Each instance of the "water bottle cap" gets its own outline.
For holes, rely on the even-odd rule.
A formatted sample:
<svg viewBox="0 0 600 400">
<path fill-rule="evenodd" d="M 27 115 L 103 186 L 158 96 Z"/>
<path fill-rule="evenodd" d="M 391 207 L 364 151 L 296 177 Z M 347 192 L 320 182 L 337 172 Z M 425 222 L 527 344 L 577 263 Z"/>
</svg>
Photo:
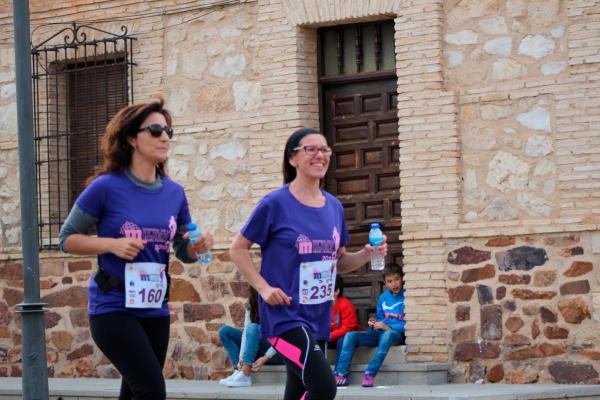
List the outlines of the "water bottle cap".
<svg viewBox="0 0 600 400">
<path fill-rule="evenodd" d="M 189 232 L 190 231 L 196 230 L 197 227 L 195 223 L 191 223 L 187 224 L 187 228 Z"/>
<path fill-rule="evenodd" d="M 371 225 L 371 229 L 378 229 L 380 228 L 380 224 L 378 223 L 372 223 Z"/>
</svg>

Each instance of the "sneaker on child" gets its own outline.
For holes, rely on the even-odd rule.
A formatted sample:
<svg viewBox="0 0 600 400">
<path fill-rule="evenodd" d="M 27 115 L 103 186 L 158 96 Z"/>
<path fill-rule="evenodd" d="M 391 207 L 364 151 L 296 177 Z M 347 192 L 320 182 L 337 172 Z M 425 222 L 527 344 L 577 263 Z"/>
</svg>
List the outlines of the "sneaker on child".
<svg viewBox="0 0 600 400">
<path fill-rule="evenodd" d="M 349 380 L 347 376 L 337 373 L 335 373 L 335 376 L 336 384 L 338 387 L 347 386 L 349 385 Z"/>
<path fill-rule="evenodd" d="M 243 373 L 242 372 L 238 370 L 234 370 L 234 372 L 229 376 L 220 380 L 219 383 L 221 385 L 227 386 L 227 382 L 239 374 Z"/>
<path fill-rule="evenodd" d="M 225 385 L 228 387 L 243 387 L 250 386 L 252 385 L 252 381 L 250 376 L 246 376 L 243 372 L 240 371 L 237 375 L 233 376 L 227 381 Z"/>
<path fill-rule="evenodd" d="M 374 385 L 374 376 L 367 372 L 365 372 L 363 376 L 362 383 L 362 387 L 373 387 Z"/>
</svg>

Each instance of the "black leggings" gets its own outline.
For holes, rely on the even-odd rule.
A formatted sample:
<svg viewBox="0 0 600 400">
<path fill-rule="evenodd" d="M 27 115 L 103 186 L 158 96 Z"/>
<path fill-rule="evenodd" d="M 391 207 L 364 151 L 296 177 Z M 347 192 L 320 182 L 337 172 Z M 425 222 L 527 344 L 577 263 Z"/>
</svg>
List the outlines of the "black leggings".
<svg viewBox="0 0 600 400">
<path fill-rule="evenodd" d="M 169 316 L 153 318 L 140 318 L 126 312 L 114 312 L 90 317 L 91 334 L 96 344 L 122 375 L 122 379 L 119 400 L 139 399 L 150 400 L 164 400 L 166 396 L 165 380 L 162 371 L 166 356 L 169 339 L 170 320 Z"/>
<path fill-rule="evenodd" d="M 277 337 L 267 339 L 283 358 L 286 365 L 287 377 L 284 400 L 330 400 L 335 398 L 337 387 L 332 371 L 326 359 L 324 352 L 326 348 L 324 341 L 316 342 L 311 331 L 304 327 L 298 327 L 290 330 Z"/>
</svg>

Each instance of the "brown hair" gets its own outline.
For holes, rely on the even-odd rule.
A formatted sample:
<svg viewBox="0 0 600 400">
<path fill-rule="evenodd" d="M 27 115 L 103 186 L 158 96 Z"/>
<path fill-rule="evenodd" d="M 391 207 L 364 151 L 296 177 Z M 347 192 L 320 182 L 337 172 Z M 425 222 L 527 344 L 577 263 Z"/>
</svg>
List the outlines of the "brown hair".
<svg viewBox="0 0 600 400">
<path fill-rule="evenodd" d="M 392 263 L 387 265 L 386 265 L 383 272 L 384 279 L 389 276 L 396 274 L 398 274 L 402 279 L 403 281 L 404 275 L 403 270 L 398 264 Z"/>
<path fill-rule="evenodd" d="M 110 121 L 107 125 L 101 143 L 101 148 L 104 158 L 103 165 L 97 168 L 93 176 L 89 177 L 86 183 L 89 184 L 97 177 L 104 174 L 112 172 L 123 171 L 131 164 L 133 148 L 128 141 L 128 137 L 135 137 L 138 133 L 142 123 L 151 113 L 158 112 L 164 116 L 169 127 L 172 123 L 172 116 L 164 107 L 164 99 L 159 96 L 145 103 L 130 105 L 120 110 Z M 165 162 L 161 162 L 156 166 L 157 172 L 160 176 L 167 176 Z"/>
</svg>

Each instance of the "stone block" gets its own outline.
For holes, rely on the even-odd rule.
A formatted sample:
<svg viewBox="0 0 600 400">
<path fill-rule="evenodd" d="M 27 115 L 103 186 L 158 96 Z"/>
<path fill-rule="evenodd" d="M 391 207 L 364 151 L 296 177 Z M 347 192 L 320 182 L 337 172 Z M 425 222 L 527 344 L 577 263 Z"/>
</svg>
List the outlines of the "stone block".
<svg viewBox="0 0 600 400">
<path fill-rule="evenodd" d="M 481 336 L 485 339 L 498 340 L 502 338 L 502 309 L 500 305 L 489 305 L 482 307 L 480 312 L 481 324 Z"/>
<path fill-rule="evenodd" d="M 243 328 L 246 308 L 244 304 L 240 302 L 235 302 L 229 306 L 229 309 L 232 320 L 235 326 L 239 328 Z"/>
<path fill-rule="evenodd" d="M 494 296 L 493 295 L 492 289 L 488 286 L 484 285 L 477 285 L 476 287 L 477 291 L 479 304 L 489 304 L 493 303 Z"/>
<path fill-rule="evenodd" d="M 578 384 L 582 383 L 591 384 L 595 384 L 599 383 L 599 375 L 593 365 L 589 364 L 582 364 L 565 361 L 552 361 L 549 366 L 548 369 L 555 382 L 561 384 Z"/>
<path fill-rule="evenodd" d="M 561 295 L 585 294 L 590 292 L 590 285 L 588 280 L 581 280 L 579 281 L 568 282 L 560 286 L 560 291 Z"/>
<path fill-rule="evenodd" d="M 72 361 L 76 359 L 79 359 L 90 355 L 93 354 L 94 348 L 91 344 L 86 343 L 77 349 L 67 354 L 67 360 Z"/>
<path fill-rule="evenodd" d="M 451 303 L 458 302 L 470 301 L 475 290 L 473 286 L 466 285 L 462 285 L 454 288 L 449 288 L 448 291 L 449 300 Z"/>
<path fill-rule="evenodd" d="M 81 287 L 70 287 L 70 288 L 58 291 L 47 295 L 42 297 L 41 301 L 47 303 L 49 307 L 63 307 L 68 306 L 72 307 L 79 308 L 87 306 L 87 288 Z"/>
<path fill-rule="evenodd" d="M 576 297 L 578 298 L 561 300 L 558 304 L 559 310 L 565 321 L 574 324 L 580 324 L 583 320 L 592 318 L 591 316 L 588 305 L 581 297 Z"/>
<path fill-rule="evenodd" d="M 499 282 L 510 285 L 524 285 L 529 284 L 531 280 L 531 276 L 529 275 L 506 274 L 500 274 L 498 277 Z"/>
<path fill-rule="evenodd" d="M 457 322 L 462 321 L 466 321 L 470 320 L 470 306 L 468 305 L 460 305 L 456 307 L 455 314 L 455 319 Z"/>
<path fill-rule="evenodd" d="M 506 336 L 505 336 L 503 340 L 503 345 L 514 346 L 519 346 L 528 345 L 531 343 L 531 339 L 526 336 L 519 334 L 511 334 Z"/>
<path fill-rule="evenodd" d="M 549 339 L 566 339 L 569 335 L 569 330 L 565 328 L 563 328 L 556 326 L 546 326 L 544 329 L 544 336 L 545 336 Z"/>
<path fill-rule="evenodd" d="M 504 369 L 502 365 L 503 364 L 496 364 L 489 369 L 486 375 L 486 380 L 492 383 L 494 383 L 501 382 L 504 378 Z"/>
<path fill-rule="evenodd" d="M 207 321 L 211 321 L 220 318 L 225 315 L 225 307 L 221 304 L 184 304 L 184 322 Z M 208 329 L 208 323 L 207 326 Z"/>
<path fill-rule="evenodd" d="M 490 239 L 486 242 L 485 246 L 494 247 L 503 247 L 513 245 L 515 244 L 515 238 L 513 237 L 496 237 Z"/>
<path fill-rule="evenodd" d="M 511 352 L 506 355 L 505 359 L 509 361 L 518 361 L 527 359 L 548 357 L 556 355 L 563 354 L 566 352 L 562 345 L 556 345 L 548 343 L 541 343 L 527 348 L 516 350 Z"/>
<path fill-rule="evenodd" d="M 169 302 L 186 302 L 197 303 L 201 301 L 199 293 L 196 290 L 191 282 L 183 279 L 172 277 L 171 280 L 169 294 Z"/>
<path fill-rule="evenodd" d="M 498 300 L 502 300 L 506 295 L 507 290 L 505 286 L 501 286 L 496 288 L 496 299 Z"/>
<path fill-rule="evenodd" d="M 481 280 L 492 278 L 495 276 L 495 266 L 491 264 L 488 264 L 483 267 L 469 269 L 462 271 L 461 281 L 464 283 L 469 283 Z"/>
<path fill-rule="evenodd" d="M 516 298 L 525 300 L 540 299 L 551 299 L 557 295 L 557 293 L 553 291 L 534 291 L 527 289 L 522 289 L 516 288 L 511 291 L 512 296 Z"/>
<path fill-rule="evenodd" d="M 549 308 L 544 306 L 540 308 L 541 319 L 543 323 L 553 323 L 557 322 L 557 314 Z"/>
<path fill-rule="evenodd" d="M 507 319 L 505 323 L 506 328 L 510 331 L 514 333 L 518 331 L 524 324 L 523 320 L 518 316 L 512 316 Z"/>
<path fill-rule="evenodd" d="M 542 248 L 536 248 L 528 246 L 522 246 L 516 248 L 501 252 L 496 253 L 495 257 L 498 266 L 501 271 L 522 270 L 530 270 L 537 266 L 543 265 L 548 259 L 546 251 Z"/>
<path fill-rule="evenodd" d="M 492 254 L 488 251 L 483 251 L 475 249 L 469 246 L 467 246 L 451 251 L 448 255 L 448 262 L 455 265 L 459 265 L 476 264 L 485 261 L 490 260 Z"/>
<path fill-rule="evenodd" d="M 500 354 L 500 348 L 497 344 L 490 342 L 481 341 L 479 342 L 467 342 L 458 344 L 455 349 L 454 358 L 457 361 L 468 361 L 472 360 L 476 358 L 489 358 L 487 359 L 497 358 Z"/>
<path fill-rule="evenodd" d="M 81 260 L 79 261 L 74 261 L 68 262 L 68 271 L 70 272 L 74 272 L 84 270 L 91 270 L 92 268 L 92 262 L 88 260 Z"/>
<path fill-rule="evenodd" d="M 574 261 L 569 268 L 563 274 L 564 276 L 569 277 L 574 277 L 583 275 L 593 270 L 593 265 L 591 262 L 579 261 Z"/>
</svg>

